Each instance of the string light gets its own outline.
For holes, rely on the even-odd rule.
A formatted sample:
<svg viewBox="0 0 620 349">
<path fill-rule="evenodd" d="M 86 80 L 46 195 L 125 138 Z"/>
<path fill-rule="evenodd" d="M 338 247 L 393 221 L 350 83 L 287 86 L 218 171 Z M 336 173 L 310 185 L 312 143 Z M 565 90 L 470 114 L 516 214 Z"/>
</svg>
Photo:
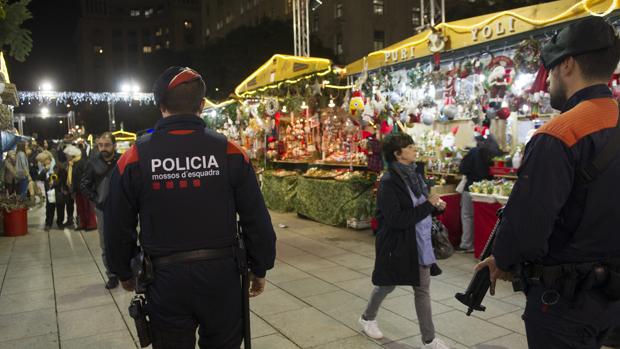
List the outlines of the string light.
<svg viewBox="0 0 620 349">
<path fill-rule="evenodd" d="M 95 104 L 107 102 L 124 102 L 128 103 L 137 102 L 141 105 L 144 104 L 155 104 L 153 94 L 151 93 L 127 93 L 105 92 L 100 93 L 92 92 L 56 92 L 34 91 L 19 91 L 18 94 L 21 104 L 28 104 L 32 102 L 43 103 L 49 103 L 54 102 L 58 105 L 63 105 L 71 103 L 77 105 L 83 103 L 88 103 Z"/>
</svg>

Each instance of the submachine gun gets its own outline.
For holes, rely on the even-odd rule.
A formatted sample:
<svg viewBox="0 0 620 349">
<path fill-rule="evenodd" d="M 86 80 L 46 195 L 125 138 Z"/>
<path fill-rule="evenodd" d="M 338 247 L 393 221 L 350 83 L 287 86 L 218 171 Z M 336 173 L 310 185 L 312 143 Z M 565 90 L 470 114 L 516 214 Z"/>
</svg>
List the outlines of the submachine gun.
<svg viewBox="0 0 620 349">
<path fill-rule="evenodd" d="M 243 324 L 244 332 L 243 337 L 244 349 L 251 349 L 251 340 L 250 317 L 249 294 L 249 270 L 247 258 L 247 253 L 243 233 L 240 224 L 237 222 L 237 246 L 235 249 L 235 257 L 241 277 L 242 290 L 241 291 Z"/>
<path fill-rule="evenodd" d="M 481 311 L 485 311 L 486 307 L 481 304 L 486 294 L 490 287 L 490 271 L 488 267 L 476 271 L 465 292 L 456 294 L 455 298 L 468 307 L 467 316 L 470 316 L 474 310 Z M 503 209 L 499 209 L 497 213 L 498 219 L 484 248 L 480 258 L 481 261 L 490 256 L 492 251 L 496 236 L 496 234 L 501 222 Z M 518 275 L 513 278 L 513 289 L 517 292 L 522 290 L 522 284 Z"/>
<path fill-rule="evenodd" d="M 152 344 L 152 333 L 149 319 L 148 318 L 144 306 L 146 302 L 144 295 L 146 288 L 153 280 L 153 267 L 149 256 L 145 254 L 141 248 L 139 252 L 131 261 L 131 268 L 136 281 L 136 285 L 135 294 L 130 303 L 129 310 L 129 314 L 134 320 L 140 345 L 142 349 Z"/>
</svg>

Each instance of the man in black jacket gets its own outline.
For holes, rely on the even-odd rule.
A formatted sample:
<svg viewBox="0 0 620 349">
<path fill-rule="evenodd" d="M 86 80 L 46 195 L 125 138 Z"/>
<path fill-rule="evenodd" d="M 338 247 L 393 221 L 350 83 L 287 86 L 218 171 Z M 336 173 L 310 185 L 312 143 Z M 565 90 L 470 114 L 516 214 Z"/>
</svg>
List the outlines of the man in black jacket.
<svg viewBox="0 0 620 349">
<path fill-rule="evenodd" d="M 80 184 L 81 190 L 94 205 L 97 219 L 97 225 L 102 253 L 102 259 L 105 267 L 108 280 L 106 283 L 106 289 L 112 289 L 117 287 L 119 282 L 117 277 L 110 270 L 105 251 L 104 230 L 104 217 L 103 208 L 108 195 L 110 178 L 113 170 L 120 156 L 116 151 L 116 140 L 114 135 L 110 132 L 106 132 L 97 137 L 97 154 L 89 158 L 85 173 Z"/>
<path fill-rule="evenodd" d="M 154 95 L 163 117 L 157 124 L 153 133 L 138 140 L 119 160 L 112 174 L 108 199 L 105 208 L 105 246 L 111 270 L 118 276 L 124 289 L 132 291 L 136 288 L 129 262 L 136 251 L 138 216 L 140 225 L 139 245 L 151 259 L 154 267 L 153 281 L 147 286 L 145 308 L 151 323 L 153 348 L 194 349 L 196 329 L 199 325 L 199 344 L 201 348 L 239 348 L 242 341 L 243 322 L 239 271 L 235 256 L 238 214 L 243 233 L 251 276 L 250 296 L 257 296 L 264 291 L 266 271 L 272 268 L 275 260 L 275 233 L 250 161 L 244 150 L 220 134 L 207 129 L 204 122 L 199 116 L 204 106 L 205 85 L 201 76 L 190 68 L 170 67 L 158 78 L 154 87 Z"/>
</svg>

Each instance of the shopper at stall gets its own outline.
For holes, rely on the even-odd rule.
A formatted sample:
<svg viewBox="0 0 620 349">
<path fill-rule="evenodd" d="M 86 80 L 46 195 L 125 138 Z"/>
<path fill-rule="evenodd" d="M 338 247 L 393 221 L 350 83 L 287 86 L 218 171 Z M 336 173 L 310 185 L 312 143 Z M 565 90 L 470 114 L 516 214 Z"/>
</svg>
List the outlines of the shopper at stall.
<svg viewBox="0 0 620 349">
<path fill-rule="evenodd" d="M 104 236 L 110 271 L 117 274 L 125 290 L 134 290 L 130 261 L 136 249 L 137 240 L 136 225 L 140 216 L 140 246 L 154 263 L 154 277 L 146 292 L 146 308 L 151 324 L 154 348 L 194 348 L 197 326 L 200 348 L 240 348 L 243 327 L 238 267 L 233 255 L 238 214 L 247 249 L 249 266 L 252 272 L 250 296 L 257 296 L 264 291 L 266 271 L 272 268 L 275 260 L 275 233 L 250 161 L 243 149 L 223 136 L 210 130 L 199 116 L 204 106 L 205 85 L 201 76 L 190 68 L 170 67 L 155 82 L 154 95 L 163 117 L 157 124 L 153 133 L 140 139 L 121 157 L 112 173 L 109 193 L 105 208 Z"/>
<path fill-rule="evenodd" d="M 73 167 L 74 163 L 71 161 L 74 157 L 78 157 L 81 153 L 79 149 L 70 144 L 65 144 L 58 148 L 63 150 L 58 153 L 59 159 L 62 155 L 63 160 L 58 159 L 61 164 L 60 166 L 66 171 L 66 174 L 62 189 L 63 198 L 62 203 L 64 206 L 64 211 L 66 214 L 66 220 L 62 226 L 72 229 L 75 228 L 75 221 L 74 217 L 75 207 L 75 198 L 73 190 Z"/>
<path fill-rule="evenodd" d="M 487 143 L 488 137 L 485 140 L 485 136 L 478 131 L 475 135 L 476 146 L 467 153 L 461 162 L 459 169 L 460 173 L 466 177 L 466 183 L 461 196 L 461 216 L 462 230 L 461 241 L 457 250 L 463 252 L 472 253 L 474 249 L 474 218 L 473 203 L 469 188 L 474 182 L 490 179 L 492 179 L 489 170 L 492 164 L 493 152 Z M 485 129 L 482 133 L 486 132 L 489 129 Z"/>
<path fill-rule="evenodd" d="M 68 185 L 70 186 L 71 192 L 75 200 L 77 212 L 77 229 L 89 231 L 97 229 L 96 217 L 94 207 L 88 198 L 82 190 L 81 185 L 82 180 L 86 172 L 88 161 L 85 155 L 84 150 L 72 145 L 70 145 L 65 148 L 65 154 L 68 160 Z"/>
<path fill-rule="evenodd" d="M 510 278 L 509 272 L 521 271 L 520 276 L 525 280 L 527 301 L 524 316 L 529 347 L 534 349 L 547 348 L 599 348 L 606 333 L 620 324 L 620 210 L 617 199 L 620 195 L 620 186 L 616 183 L 620 177 L 620 135 L 619 108 L 607 84 L 620 59 L 620 42 L 614 28 L 602 18 L 591 17 L 572 24 L 560 31 L 542 50 L 542 60 L 549 73 L 551 106 L 563 113 L 540 128 L 528 144 L 514 189 L 504 210 L 491 257 L 480 263 L 477 268 L 490 267 L 492 295 L 496 280 Z"/>
<path fill-rule="evenodd" d="M 90 201 L 94 205 L 97 219 L 97 228 L 99 233 L 100 245 L 102 252 L 102 258 L 106 271 L 106 275 L 108 279 L 105 287 L 110 290 L 117 287 L 119 282 L 117 277 L 110 270 L 105 251 L 106 251 L 104 237 L 104 215 L 103 210 L 108 195 L 110 178 L 113 170 L 120 156 L 116 151 L 116 140 L 114 135 L 109 132 L 105 132 L 97 138 L 97 155 L 93 155 L 89 160 L 83 177 L 80 185 L 81 191 Z"/>
<path fill-rule="evenodd" d="M 30 180 L 30 172 L 28 160 L 26 153 L 26 145 L 24 142 L 20 142 L 17 144 L 16 157 L 16 167 L 15 165 L 16 173 L 15 177 L 16 185 L 16 191 L 18 196 L 22 199 L 26 199 L 28 191 L 28 184 Z"/>
<path fill-rule="evenodd" d="M 437 211 L 445 209 L 445 203 L 438 195 L 430 194 L 422 176 L 415 170 L 416 151 L 413 140 L 409 135 L 400 133 L 388 135 L 383 141 L 382 150 L 390 170 L 383 175 L 377 195 L 377 209 L 378 231 L 376 242 L 376 257 L 372 280 L 375 286 L 366 309 L 359 320 L 363 330 L 370 338 L 381 339 L 383 335 L 378 326 L 376 318 L 380 305 L 387 295 L 393 291 L 397 285 L 406 285 L 413 286 L 415 302 L 415 306 L 423 342 L 422 348 L 429 349 L 449 348 L 442 340 L 436 337 L 432 318 L 430 292 L 431 265 L 436 262 L 431 240 L 432 214 Z"/>
</svg>

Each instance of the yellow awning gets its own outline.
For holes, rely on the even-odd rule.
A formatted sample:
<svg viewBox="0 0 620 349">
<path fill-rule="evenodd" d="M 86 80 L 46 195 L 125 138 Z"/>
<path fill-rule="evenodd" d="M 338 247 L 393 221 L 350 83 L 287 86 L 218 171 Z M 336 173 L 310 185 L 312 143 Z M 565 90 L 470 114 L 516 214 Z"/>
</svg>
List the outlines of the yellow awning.
<svg viewBox="0 0 620 349">
<path fill-rule="evenodd" d="M 6 63 L 3 52 L 0 52 L 0 73 L 2 74 L 5 83 L 10 83 L 10 81 L 8 69 L 6 65 Z"/>
<path fill-rule="evenodd" d="M 513 10 L 500 12 L 436 25 L 435 30 L 447 38 L 443 51 L 455 50 L 504 38 L 591 15 L 605 16 L 620 8 L 620 0 L 561 0 L 553 2 L 525 7 Z M 433 54 L 430 48 L 430 39 L 433 32 L 429 29 L 410 38 L 381 50 L 373 52 L 363 58 L 348 65 L 346 69 L 348 75 L 361 74 L 366 64 L 368 71 L 391 65 L 408 61 Z"/>
<path fill-rule="evenodd" d="M 115 137 L 117 141 L 134 141 L 137 139 L 137 135 L 134 133 L 122 130 L 113 132 L 112 133 Z"/>
<path fill-rule="evenodd" d="M 205 101 L 205 109 L 215 109 L 219 108 L 224 107 L 231 104 L 237 102 L 233 99 L 230 99 L 220 103 L 216 103 L 212 101 L 205 97 L 204 99 Z"/>
<path fill-rule="evenodd" d="M 321 74 L 326 74 L 331 71 L 332 62 L 328 59 L 309 57 L 302 57 L 276 54 L 240 84 L 235 90 L 235 94 L 239 96 L 263 88 L 293 79 L 316 73 Z"/>
</svg>

